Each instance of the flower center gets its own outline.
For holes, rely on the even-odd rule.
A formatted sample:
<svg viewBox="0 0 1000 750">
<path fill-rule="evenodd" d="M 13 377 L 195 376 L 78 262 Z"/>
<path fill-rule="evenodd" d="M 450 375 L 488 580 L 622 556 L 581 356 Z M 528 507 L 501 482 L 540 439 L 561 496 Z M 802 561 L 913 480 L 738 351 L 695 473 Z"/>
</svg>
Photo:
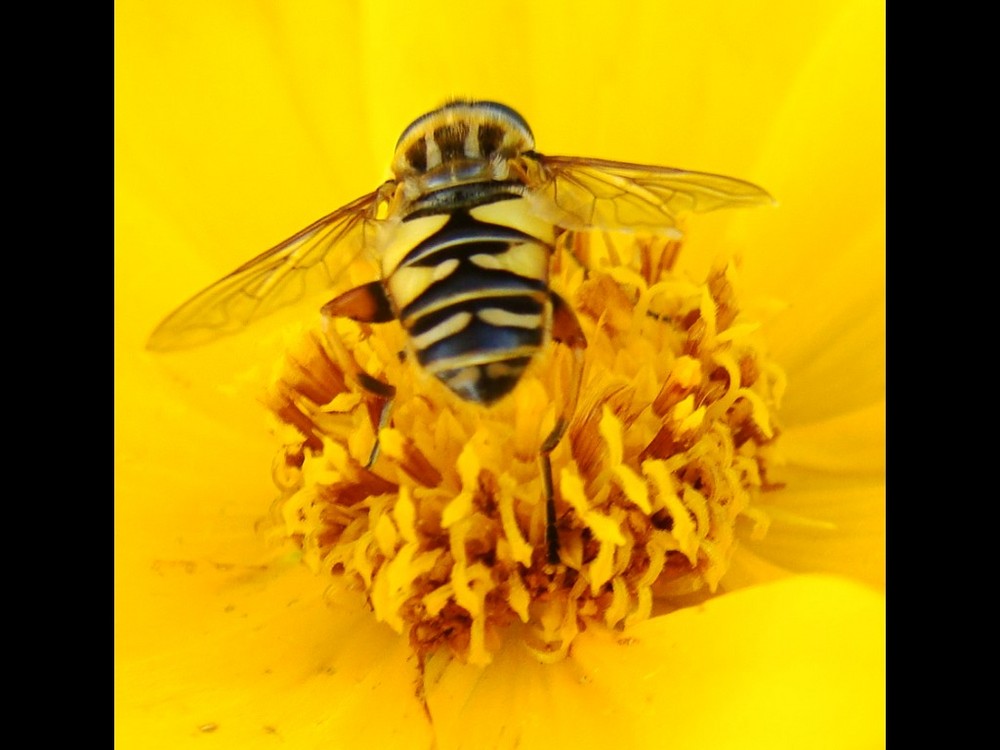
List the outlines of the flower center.
<svg viewBox="0 0 1000 750">
<path fill-rule="evenodd" d="M 758 534 L 766 529 L 767 518 L 754 504 L 760 493 L 776 486 L 767 479 L 775 460 L 775 412 L 783 386 L 782 371 L 764 358 L 754 324 L 743 319 L 737 304 L 733 265 L 713 269 L 703 283 L 691 282 L 672 270 L 680 246 L 675 242 L 631 240 L 625 254 L 607 242 L 568 234 L 562 238 L 553 261 L 553 286 L 574 309 L 588 340 L 578 403 L 565 436 L 551 454 L 559 564 L 547 561 L 545 492 L 539 465 L 539 449 L 572 395 L 571 354 L 558 344 L 548 345 L 508 397 L 487 408 L 464 402 L 400 353 L 406 346 L 398 324 L 371 326 L 334 321 L 349 350 L 363 370 L 397 388 L 388 426 L 378 429 L 384 401 L 353 386 L 321 333 L 306 336 L 288 358 L 267 399 L 288 435 L 276 464 L 280 518 L 312 567 L 362 587 L 375 616 L 407 636 L 421 657 L 443 646 L 473 663 L 486 663 L 505 635 L 516 632 L 541 659 L 561 659 L 579 631 L 592 623 L 621 628 L 650 616 L 654 606 L 681 606 L 716 590 L 737 544 L 737 524 L 749 521 Z M 365 468 L 378 440 L 377 461 Z"/>
</svg>

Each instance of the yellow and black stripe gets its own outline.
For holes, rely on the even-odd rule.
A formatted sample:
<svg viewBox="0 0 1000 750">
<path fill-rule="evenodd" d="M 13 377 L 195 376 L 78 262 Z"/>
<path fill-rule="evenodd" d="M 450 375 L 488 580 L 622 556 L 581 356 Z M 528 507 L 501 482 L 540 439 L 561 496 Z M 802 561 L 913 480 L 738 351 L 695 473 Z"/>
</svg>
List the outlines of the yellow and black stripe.
<svg viewBox="0 0 1000 750">
<path fill-rule="evenodd" d="M 488 405 L 510 392 L 545 341 L 551 311 L 548 272 L 552 228 L 532 220 L 519 194 L 502 183 L 464 185 L 465 190 L 451 192 L 429 211 L 426 205 L 416 205 L 407 220 L 429 221 L 433 231 L 409 249 L 385 275 L 384 285 L 420 365 L 464 399 Z"/>
</svg>

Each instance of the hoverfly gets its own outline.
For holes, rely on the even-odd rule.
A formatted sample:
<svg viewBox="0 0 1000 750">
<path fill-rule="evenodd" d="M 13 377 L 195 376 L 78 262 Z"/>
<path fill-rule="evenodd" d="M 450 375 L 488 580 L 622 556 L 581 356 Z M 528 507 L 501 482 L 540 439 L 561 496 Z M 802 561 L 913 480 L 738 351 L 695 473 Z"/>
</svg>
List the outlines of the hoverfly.
<svg viewBox="0 0 1000 750">
<path fill-rule="evenodd" d="M 489 405 L 509 393 L 549 338 L 572 349 L 576 387 L 578 392 L 586 339 L 570 306 L 549 287 L 549 263 L 558 231 L 569 230 L 677 232 L 677 218 L 685 213 L 772 203 L 771 197 L 757 185 L 725 176 L 588 158 L 542 155 L 534 151 L 534 138 L 526 120 L 514 110 L 496 102 L 455 100 L 418 118 L 401 133 L 392 163 L 393 179 L 324 217 L 250 261 L 190 299 L 161 322 L 147 342 L 151 350 L 168 350 L 195 346 L 234 332 L 313 291 L 330 288 L 339 275 L 365 250 L 375 254 L 381 277 L 336 297 L 321 309 L 326 319 L 342 316 L 369 323 L 400 321 L 415 361 L 463 400 Z M 558 563 L 558 542 L 549 455 L 561 439 L 576 403 L 572 402 L 543 443 L 540 460 L 546 492 L 548 562 Z M 360 388 L 387 399 L 383 425 L 395 389 L 355 366 L 352 373 Z"/>
</svg>

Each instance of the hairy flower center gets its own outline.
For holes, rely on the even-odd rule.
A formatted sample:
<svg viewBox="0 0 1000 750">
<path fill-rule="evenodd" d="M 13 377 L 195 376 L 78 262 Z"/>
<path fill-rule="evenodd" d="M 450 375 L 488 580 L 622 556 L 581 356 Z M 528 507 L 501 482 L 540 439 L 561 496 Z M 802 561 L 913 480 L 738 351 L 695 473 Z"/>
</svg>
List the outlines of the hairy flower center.
<svg viewBox="0 0 1000 750">
<path fill-rule="evenodd" d="M 773 415 L 783 387 L 782 373 L 762 356 L 753 324 L 740 318 L 731 266 L 713 270 L 702 284 L 691 282 L 673 271 L 677 242 L 631 241 L 625 259 L 614 246 L 581 236 L 566 236 L 554 259 L 553 285 L 575 310 L 588 341 L 580 396 L 567 433 L 551 455 L 560 563 L 547 562 L 545 492 L 538 461 L 540 446 L 569 398 L 571 358 L 563 346 L 549 344 L 509 397 L 488 408 L 463 402 L 399 353 L 406 347 L 401 328 L 393 323 L 370 328 L 339 320 L 336 327 L 361 368 L 398 388 L 389 425 L 378 432 L 379 456 L 368 469 L 383 401 L 352 386 L 322 335 L 309 335 L 291 353 L 269 396 L 270 406 L 287 428 L 287 442 L 277 460 L 276 480 L 283 492 L 276 505 L 286 529 L 314 568 L 361 585 L 377 618 L 406 634 L 421 657 L 444 645 L 470 662 L 486 663 L 506 632 L 517 631 L 540 658 L 561 658 L 578 632 L 594 621 L 618 628 L 648 617 L 656 601 L 676 607 L 716 588 L 735 549 L 737 520 L 744 517 L 762 534 L 767 518 L 753 505 L 760 492 L 773 487 L 767 479 L 777 433 Z"/>
</svg>

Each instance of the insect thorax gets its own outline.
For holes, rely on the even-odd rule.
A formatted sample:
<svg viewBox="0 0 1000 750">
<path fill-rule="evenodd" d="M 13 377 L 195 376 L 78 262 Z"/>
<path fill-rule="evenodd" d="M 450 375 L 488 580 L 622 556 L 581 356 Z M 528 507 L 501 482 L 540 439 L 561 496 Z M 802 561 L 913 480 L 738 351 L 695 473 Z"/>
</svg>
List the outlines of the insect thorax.
<svg viewBox="0 0 1000 750">
<path fill-rule="evenodd" d="M 397 178 L 402 179 L 470 163 L 478 163 L 484 167 L 501 163 L 534 148 L 533 135 L 525 120 L 514 110 L 498 103 L 457 100 L 449 103 L 419 118 L 406 128 L 397 143 L 392 168 Z"/>
</svg>

